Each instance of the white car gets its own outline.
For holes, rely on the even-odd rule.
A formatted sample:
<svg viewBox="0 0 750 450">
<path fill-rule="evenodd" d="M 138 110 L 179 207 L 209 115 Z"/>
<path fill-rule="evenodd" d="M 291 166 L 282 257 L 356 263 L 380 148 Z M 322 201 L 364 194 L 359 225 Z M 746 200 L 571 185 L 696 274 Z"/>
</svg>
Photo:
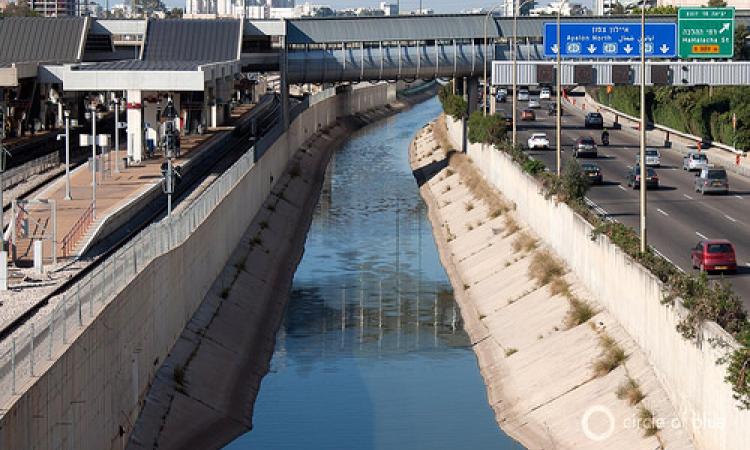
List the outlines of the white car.
<svg viewBox="0 0 750 450">
<path fill-rule="evenodd" d="M 497 93 L 504 96 L 507 96 L 508 94 L 507 88 L 503 87 L 502 87 L 498 89 Z"/>
<path fill-rule="evenodd" d="M 531 149 L 538 149 L 536 148 L 547 149 L 549 146 L 549 141 L 545 133 L 534 133 L 528 140 L 528 148 Z"/>
<path fill-rule="evenodd" d="M 520 89 L 518 92 L 517 97 L 519 101 L 528 101 L 529 99 L 529 93 L 528 89 Z"/>
<path fill-rule="evenodd" d="M 696 152 L 691 150 L 683 159 L 683 170 L 691 171 L 696 170 L 700 170 L 704 168 L 708 167 L 708 160 L 707 156 L 703 153 Z"/>
<path fill-rule="evenodd" d="M 647 167 L 660 167 L 660 153 L 657 149 L 653 148 L 645 148 L 645 162 Z M 640 155 L 636 153 L 635 158 L 635 164 L 639 164 L 640 160 Z"/>
<path fill-rule="evenodd" d="M 551 92 L 550 88 L 546 87 L 545 87 L 541 89 L 539 97 L 540 100 L 549 100 L 551 97 Z"/>
<path fill-rule="evenodd" d="M 539 100 L 535 99 L 531 98 L 533 99 L 529 99 L 528 107 L 532 109 L 537 109 L 541 108 L 541 105 Z"/>
</svg>

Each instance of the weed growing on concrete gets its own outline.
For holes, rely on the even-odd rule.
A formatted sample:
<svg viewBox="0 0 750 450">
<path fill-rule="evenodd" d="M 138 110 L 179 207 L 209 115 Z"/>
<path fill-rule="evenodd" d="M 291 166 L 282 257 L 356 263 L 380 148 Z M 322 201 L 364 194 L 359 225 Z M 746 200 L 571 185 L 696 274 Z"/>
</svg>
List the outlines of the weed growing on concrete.
<svg viewBox="0 0 750 450">
<path fill-rule="evenodd" d="M 456 235 L 451 232 L 449 225 L 446 224 L 445 226 L 447 237 L 446 239 L 448 243 L 456 239 Z"/>
<path fill-rule="evenodd" d="M 617 388 L 616 393 L 618 399 L 626 400 L 631 407 L 641 402 L 645 397 L 645 396 L 641 391 L 637 381 L 630 377 L 628 377 L 626 381 Z"/>
<path fill-rule="evenodd" d="M 301 169 L 299 161 L 295 161 L 289 171 L 289 175 L 293 178 L 295 178 L 301 175 Z"/>
<path fill-rule="evenodd" d="M 569 295 L 570 309 L 565 321 L 568 328 L 572 328 L 587 322 L 597 313 L 589 303 L 574 296 Z"/>
<path fill-rule="evenodd" d="M 470 201 L 465 204 L 465 210 L 468 212 L 474 209 L 474 204 Z"/>
<path fill-rule="evenodd" d="M 467 223 L 465 226 L 468 231 L 472 231 L 474 228 L 472 224 L 471 223 Z"/>
<path fill-rule="evenodd" d="M 500 208 L 496 208 L 490 212 L 489 217 L 490 219 L 494 219 L 498 217 L 503 214 L 504 211 Z"/>
<path fill-rule="evenodd" d="M 449 183 L 448 186 L 447 184 L 443 190 L 443 193 L 446 193 L 450 191 L 451 189 L 451 187 Z"/>
<path fill-rule="evenodd" d="M 550 282 L 549 286 L 549 290 L 552 296 L 561 295 L 568 297 L 571 295 L 570 289 L 570 285 L 567 280 L 563 277 L 556 277 Z"/>
<path fill-rule="evenodd" d="M 177 391 L 181 393 L 185 394 L 185 388 L 184 384 L 185 380 L 185 370 L 183 366 L 177 363 L 173 369 L 173 379 L 175 383 Z"/>
<path fill-rule="evenodd" d="M 600 337 L 600 346 L 602 347 L 603 351 L 599 358 L 595 361 L 593 366 L 595 377 L 601 377 L 606 375 L 623 363 L 627 358 L 625 351 L 609 336 L 604 332 Z"/>
<path fill-rule="evenodd" d="M 268 210 L 272 212 L 276 210 L 275 205 L 269 203 L 266 207 Z"/>
<path fill-rule="evenodd" d="M 455 171 L 449 168 L 447 170 L 446 168 L 446 173 L 447 177 L 449 177 L 453 175 L 454 175 Z"/>
<path fill-rule="evenodd" d="M 506 216 L 505 219 L 505 232 L 504 236 L 506 237 L 511 235 L 520 230 L 520 227 L 515 219 L 511 216 Z"/>
<path fill-rule="evenodd" d="M 565 270 L 561 263 L 547 250 L 540 250 L 535 253 L 529 266 L 528 272 L 530 276 L 538 282 L 540 287 L 546 285 L 556 278 L 560 277 L 565 274 Z"/>
<path fill-rule="evenodd" d="M 523 231 L 517 235 L 512 244 L 512 247 L 515 252 L 523 251 L 524 252 L 528 252 L 535 249 L 537 246 L 537 239 L 533 237 L 527 232 Z"/>
<path fill-rule="evenodd" d="M 486 318 L 486 315 L 484 314 L 480 314 L 479 317 L 480 320 L 482 320 Z"/>
<path fill-rule="evenodd" d="M 230 292 L 230 288 L 228 287 L 224 287 L 226 288 L 223 288 L 220 294 L 220 297 L 223 299 L 227 299 Z"/>
<path fill-rule="evenodd" d="M 269 226 L 268 222 L 264 220 L 259 223 L 260 228 L 263 229 L 267 229 Z"/>
<path fill-rule="evenodd" d="M 505 267 L 509 267 L 511 264 L 511 262 L 510 261 L 506 261 L 504 265 Z"/>
<path fill-rule="evenodd" d="M 518 349 L 514 348 L 509 348 L 505 350 L 505 356 L 508 357 L 518 352 Z"/>
<path fill-rule="evenodd" d="M 472 287 L 468 284 L 463 284 L 464 291 L 465 290 L 471 289 L 469 288 Z"/>
<path fill-rule="evenodd" d="M 656 435 L 659 430 L 658 425 L 653 412 L 643 405 L 640 405 L 638 413 L 638 417 L 639 427 L 644 430 L 644 436 L 648 437 Z"/>
</svg>

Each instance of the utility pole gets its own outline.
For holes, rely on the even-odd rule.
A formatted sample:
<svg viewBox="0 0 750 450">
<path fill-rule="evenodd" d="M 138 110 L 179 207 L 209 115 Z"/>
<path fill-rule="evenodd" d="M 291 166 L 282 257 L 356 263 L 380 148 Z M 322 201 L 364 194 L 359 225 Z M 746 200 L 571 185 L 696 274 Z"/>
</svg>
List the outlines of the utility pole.
<svg viewBox="0 0 750 450">
<path fill-rule="evenodd" d="M 557 15 L 557 38 L 556 43 L 557 47 L 556 58 L 556 173 L 558 177 L 561 176 L 561 105 L 561 40 L 561 34 L 560 27 L 561 15 L 560 8 L 558 8 Z"/>
<path fill-rule="evenodd" d="M 175 175 L 180 176 L 179 172 L 175 173 L 175 169 L 173 163 L 176 148 L 178 131 L 175 125 L 175 120 L 178 116 L 173 104 L 172 98 L 170 97 L 164 110 L 162 116 L 165 120 L 165 128 L 164 128 L 166 160 L 162 165 L 162 171 L 164 178 L 163 190 L 167 197 L 167 204 L 168 220 L 171 220 L 172 204 L 172 196 L 175 186 Z"/>
<path fill-rule="evenodd" d="M 121 100 L 118 98 L 114 98 L 115 120 L 114 137 L 115 153 L 115 173 L 119 173 L 119 132 L 120 128 L 119 117 L 119 109 Z"/>
<path fill-rule="evenodd" d="M 4 89 L 0 89 L 0 205 L 4 205 L 3 179 L 6 163 L 6 156 L 10 156 L 10 154 L 2 142 L 5 137 L 5 113 L 6 111 L 5 106 Z M 3 214 L 0 210 L 0 251 L 5 251 Z"/>
<path fill-rule="evenodd" d="M 67 107 L 63 110 L 65 129 L 65 134 L 58 134 L 56 140 L 65 139 L 65 195 L 64 200 L 71 200 L 70 173 L 70 111 Z"/>
<path fill-rule="evenodd" d="M 512 144 L 515 149 L 517 141 L 517 65 L 517 13 L 518 11 L 516 5 L 517 0 L 513 0 L 513 34 L 512 57 L 512 85 L 513 94 L 512 109 Z"/>
<path fill-rule="evenodd" d="M 646 129 L 645 80 L 646 76 L 645 53 L 645 1 L 641 8 L 641 41 L 640 50 L 641 54 L 640 93 L 640 153 L 639 157 L 640 173 L 640 235 L 641 239 L 640 244 L 640 249 L 641 253 L 645 253 L 648 247 L 647 238 L 647 228 L 646 224 L 647 214 L 647 185 L 646 178 L 648 173 L 645 162 L 646 134 Z"/>
</svg>

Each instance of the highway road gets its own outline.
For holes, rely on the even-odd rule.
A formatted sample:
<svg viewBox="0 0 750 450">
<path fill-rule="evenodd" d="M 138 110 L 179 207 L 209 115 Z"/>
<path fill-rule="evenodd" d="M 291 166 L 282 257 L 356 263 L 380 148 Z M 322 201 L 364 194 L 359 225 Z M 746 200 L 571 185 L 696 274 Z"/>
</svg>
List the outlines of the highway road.
<svg viewBox="0 0 750 450">
<path fill-rule="evenodd" d="M 649 141 L 649 146 L 660 148 L 662 166 L 656 169 L 661 187 L 648 190 L 648 212 L 647 225 L 649 244 L 684 271 L 691 271 L 690 250 L 702 238 L 728 238 L 735 244 L 739 268 L 737 274 L 712 274 L 711 279 L 726 278 L 742 298 L 746 308 L 750 309 L 750 220 L 750 179 L 729 173 L 730 195 L 701 195 L 693 190 L 695 172 L 682 171 L 682 155 L 677 149 L 665 149 L 662 142 Z M 637 190 L 627 187 L 626 175 L 639 150 L 638 132 L 632 129 L 612 130 L 611 123 L 604 122 L 610 131 L 610 146 L 599 146 L 599 158 L 580 158 L 578 162 L 594 162 L 601 168 L 604 178 L 604 185 L 592 186 L 587 196 L 613 218 L 639 231 L 639 195 Z M 555 117 L 547 114 L 548 101 L 542 101 L 542 108 L 536 111 L 536 122 L 518 122 L 518 142 L 525 146 L 529 136 L 535 132 L 545 132 L 550 142 L 550 149 L 529 151 L 530 155 L 543 161 L 551 171 L 555 170 Z M 572 155 L 572 147 L 577 137 L 590 136 L 600 143 L 601 130 L 587 130 L 583 128 L 585 114 L 576 108 L 566 107 L 562 122 L 563 164 L 567 155 Z M 497 110 L 510 114 L 512 106 L 510 98 L 507 103 L 497 103 Z M 527 108 L 527 102 L 518 102 L 519 109 Z"/>
</svg>

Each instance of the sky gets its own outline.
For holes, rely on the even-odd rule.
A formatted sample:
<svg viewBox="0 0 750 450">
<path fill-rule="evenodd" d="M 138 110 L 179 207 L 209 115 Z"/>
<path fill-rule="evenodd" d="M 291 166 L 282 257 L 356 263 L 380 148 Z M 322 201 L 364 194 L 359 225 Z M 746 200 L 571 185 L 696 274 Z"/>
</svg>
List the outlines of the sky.
<svg viewBox="0 0 750 450">
<path fill-rule="evenodd" d="M 423 0 L 423 8 L 434 8 L 435 13 L 457 13 L 465 9 L 479 8 L 484 7 L 489 8 L 500 2 L 495 1 L 479 0 Z M 313 4 L 322 4 L 330 6 L 335 9 L 340 9 L 352 7 L 377 7 L 381 0 L 309 0 Z M 419 0 L 400 0 L 401 11 L 407 11 L 419 9 Z M 184 8 L 185 4 L 185 0 L 165 0 L 164 3 L 170 7 L 175 7 Z M 590 7 L 592 2 L 589 0 L 573 0 L 572 3 L 579 3 Z M 547 0 L 538 0 L 538 4 L 545 5 L 550 2 Z M 296 0 L 297 4 L 303 4 L 305 0 Z M 396 0 L 388 0 L 391 2 L 396 2 Z"/>
</svg>

